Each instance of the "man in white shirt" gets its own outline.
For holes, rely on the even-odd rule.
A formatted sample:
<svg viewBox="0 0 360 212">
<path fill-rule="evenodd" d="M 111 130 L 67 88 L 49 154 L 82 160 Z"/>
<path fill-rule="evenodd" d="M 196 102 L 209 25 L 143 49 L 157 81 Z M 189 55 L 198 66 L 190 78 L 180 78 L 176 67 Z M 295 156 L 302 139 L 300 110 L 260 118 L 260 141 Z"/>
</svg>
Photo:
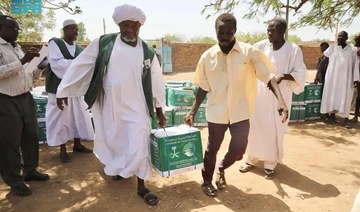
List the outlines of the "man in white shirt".
<svg viewBox="0 0 360 212">
<path fill-rule="evenodd" d="M 32 192 L 29 187 L 23 181 L 44 181 L 49 180 L 49 175 L 40 173 L 36 170 L 39 162 L 39 143 L 37 131 L 37 122 L 35 105 L 34 100 L 30 92 L 32 85 L 33 73 L 25 71 L 24 66 L 34 58 L 40 55 L 32 48 L 24 54 L 20 47 L 16 42 L 20 28 L 16 20 L 10 16 L 0 15 L 0 168 L 1 176 L 5 183 L 10 186 L 12 191 L 17 195 L 22 196 L 30 195 Z M 21 160 L 20 155 L 22 155 L 23 161 L 23 167 L 21 165 Z M 23 168 L 23 175 L 20 173 Z"/>
<path fill-rule="evenodd" d="M 355 110 L 353 119 L 351 121 L 355 123 L 359 122 L 358 121 L 358 118 L 360 114 L 360 83 L 359 81 L 355 84 L 356 88 L 356 89 L 353 90 L 355 91 L 354 94 L 353 101 L 355 101 L 354 106 L 355 104 Z M 355 50 L 358 58 L 359 64 L 360 62 L 360 33 L 359 33 L 354 36 L 355 45 L 356 49 Z M 360 73 L 360 68 L 359 71 Z"/>
<path fill-rule="evenodd" d="M 353 46 L 347 43 L 348 33 L 344 31 L 338 32 L 337 44 L 329 47 L 324 53 L 325 56 L 329 58 L 329 62 L 325 78 L 325 83 L 324 85 L 320 112 L 324 114 L 329 113 L 328 123 L 336 123 L 335 113 L 337 113 L 344 118 L 344 128 L 352 128 L 349 122 L 349 118 L 351 103 L 354 91 L 354 86 L 359 79 L 359 64 L 356 52 Z"/>
<path fill-rule="evenodd" d="M 63 21 L 63 38 L 52 38 L 49 42 L 49 51 L 48 55 L 49 65 L 46 72 L 46 90 L 48 94 L 48 102 L 46 108 L 46 126 L 47 144 L 50 146 L 60 146 L 60 161 L 66 163 L 71 161 L 66 149 L 66 144 L 68 140 L 74 140 L 73 151 L 83 153 L 92 153 L 92 150 L 87 148 L 81 144 L 81 140 L 93 140 L 94 136 L 94 133 L 89 112 L 86 110 L 87 106 L 82 96 L 70 98 L 68 100 L 68 106 L 61 110 L 57 107 L 56 98 L 56 92 L 61 80 L 72 62 L 81 52 L 83 49 L 80 45 L 75 43 L 78 33 L 78 27 L 75 21 L 71 19 Z"/>
<path fill-rule="evenodd" d="M 254 115 L 250 119 L 250 129 L 248 145 L 246 150 L 247 156 L 246 163 L 240 168 L 240 172 L 246 172 L 253 168 L 259 160 L 264 160 L 264 170 L 266 179 L 273 179 L 275 176 L 275 168 L 278 162 L 282 162 L 283 154 L 283 145 L 284 137 L 289 121 L 283 122 L 279 119 L 277 109 L 277 101 L 264 83 L 258 80 Z M 277 17 L 269 21 L 267 29 L 268 39 L 259 42 L 253 45 L 265 53 L 276 67 L 277 69 L 275 77 L 277 81 L 286 104 L 291 105 L 293 93 L 299 94 L 304 90 L 304 86 L 307 70 L 303 60 L 303 56 L 300 47 L 295 44 L 285 40 L 284 35 L 287 29 L 287 23 L 285 19 Z"/>
</svg>

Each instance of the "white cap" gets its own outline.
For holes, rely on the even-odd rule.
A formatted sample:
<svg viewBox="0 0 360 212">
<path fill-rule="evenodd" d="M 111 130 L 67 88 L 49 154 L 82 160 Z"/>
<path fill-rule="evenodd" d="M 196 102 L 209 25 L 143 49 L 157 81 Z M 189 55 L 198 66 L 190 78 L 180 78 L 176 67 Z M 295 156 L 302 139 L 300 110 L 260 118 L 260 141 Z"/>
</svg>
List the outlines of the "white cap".
<svg viewBox="0 0 360 212">
<path fill-rule="evenodd" d="M 63 22 L 63 28 L 69 25 L 76 25 L 77 24 L 74 20 L 70 19 L 66 20 Z"/>
<path fill-rule="evenodd" d="M 143 25 L 146 19 L 146 17 L 143 11 L 139 8 L 135 6 L 127 4 L 123 4 L 125 5 L 118 6 L 114 9 L 113 18 L 114 22 L 117 24 L 122 23 L 120 22 L 128 20 L 133 21 L 137 21 L 142 25 Z"/>
</svg>

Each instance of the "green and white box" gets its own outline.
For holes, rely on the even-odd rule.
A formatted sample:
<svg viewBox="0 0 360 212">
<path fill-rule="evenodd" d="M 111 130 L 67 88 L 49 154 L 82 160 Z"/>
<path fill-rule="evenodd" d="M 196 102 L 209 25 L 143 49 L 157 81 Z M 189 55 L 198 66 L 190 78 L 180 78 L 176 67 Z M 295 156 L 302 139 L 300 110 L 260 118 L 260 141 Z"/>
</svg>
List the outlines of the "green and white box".
<svg viewBox="0 0 360 212">
<path fill-rule="evenodd" d="M 166 119 L 167 127 L 170 127 L 174 125 L 173 120 L 173 108 L 169 107 L 167 107 L 166 105 L 164 114 Z M 156 129 L 160 127 L 158 125 L 157 122 L 158 124 L 157 118 L 153 118 L 155 119 L 151 119 L 151 123 L 152 129 Z M 155 114 L 156 114 L 155 110 L 154 113 Z"/>
<path fill-rule="evenodd" d="M 35 106 L 36 110 L 37 118 L 45 118 L 46 107 L 48 98 L 46 97 L 48 96 L 42 96 L 44 95 L 38 96 L 39 95 L 34 95 L 33 98 L 34 98 Z"/>
<path fill-rule="evenodd" d="M 181 108 L 177 107 L 179 108 L 173 108 L 173 125 L 176 126 L 183 124 L 184 124 L 184 119 L 186 115 L 190 112 L 190 109 L 186 108 Z"/>
<path fill-rule="evenodd" d="M 293 93 L 292 96 L 292 104 L 302 104 L 305 100 L 305 92 L 300 92 L 302 93 L 298 94 Z"/>
<path fill-rule="evenodd" d="M 153 130 L 151 136 L 151 161 L 155 169 L 160 176 L 165 177 L 175 175 L 189 171 L 203 168 L 203 153 L 200 132 L 198 128 L 190 127 L 185 125 L 181 125 L 176 127 L 170 127 L 163 129 Z"/>
<path fill-rule="evenodd" d="M 38 118 L 38 131 L 39 143 L 42 144 L 46 143 L 47 138 L 46 137 L 46 125 L 45 118 Z"/>
<path fill-rule="evenodd" d="M 306 116 L 305 118 L 310 120 L 319 119 L 321 118 L 320 110 L 321 104 L 320 102 L 315 102 L 313 103 L 307 103 L 306 108 Z"/>
<path fill-rule="evenodd" d="M 206 111 L 206 107 L 202 106 L 201 105 L 195 115 L 194 120 L 194 126 L 207 126 Z"/>
<path fill-rule="evenodd" d="M 189 88 L 173 88 L 169 87 L 167 91 L 167 102 L 168 106 L 178 107 L 179 106 L 183 106 L 188 107 L 192 106 L 195 99 L 195 97 L 193 89 Z"/>
<path fill-rule="evenodd" d="M 305 102 L 307 103 L 320 102 L 322 97 L 322 91 L 323 85 L 321 84 L 306 84 L 304 89 L 305 97 Z"/>
<path fill-rule="evenodd" d="M 165 114 L 164 114 L 166 118 L 167 122 L 167 126 L 170 127 L 174 125 L 173 120 L 173 108 L 169 107 L 165 107 Z"/>
<path fill-rule="evenodd" d="M 292 104 L 291 107 L 290 117 L 289 122 L 303 122 L 305 121 L 306 113 L 306 105 L 303 101 L 303 103 L 296 104 Z"/>
</svg>

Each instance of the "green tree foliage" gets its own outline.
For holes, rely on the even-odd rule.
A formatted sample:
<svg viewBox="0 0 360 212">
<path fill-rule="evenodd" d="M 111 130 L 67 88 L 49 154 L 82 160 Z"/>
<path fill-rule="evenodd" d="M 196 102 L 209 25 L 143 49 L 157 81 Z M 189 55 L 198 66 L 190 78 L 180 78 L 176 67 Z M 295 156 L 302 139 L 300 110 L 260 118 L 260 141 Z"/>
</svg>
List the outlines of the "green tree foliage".
<svg viewBox="0 0 360 212">
<path fill-rule="evenodd" d="M 253 44 L 260 41 L 265 39 L 267 38 L 267 34 L 265 32 L 263 33 L 258 34 L 242 33 L 237 33 L 235 36 L 238 41 L 244 42 L 248 43 Z"/>
<path fill-rule="evenodd" d="M 12 15 L 13 17 L 17 19 L 21 29 L 19 33 L 18 40 L 19 41 L 40 41 L 42 40 L 43 32 L 45 29 L 53 29 L 55 26 L 55 13 L 50 10 L 42 14 L 34 14 L 28 13 L 24 15 Z"/>
<path fill-rule="evenodd" d="M 263 33 L 252 34 L 248 33 L 237 33 L 235 36 L 238 41 L 246 42 L 247 43 L 254 44 L 262 40 L 267 39 L 267 35 L 265 32 Z M 299 43 L 302 41 L 301 38 L 295 35 L 289 35 L 288 41 L 295 43 Z"/>
<path fill-rule="evenodd" d="M 189 42 L 191 43 L 195 43 L 210 44 L 216 44 L 217 42 L 214 38 L 208 37 L 195 37 L 191 38 Z"/>
<path fill-rule="evenodd" d="M 19 33 L 18 41 L 41 41 L 42 39 L 44 29 L 53 30 L 55 26 L 55 14 L 54 10 L 62 9 L 66 11 L 71 14 L 79 14 L 82 12 L 78 6 L 71 7 L 71 3 L 76 0 L 67 0 L 66 2 L 54 3 L 55 0 L 43 0 L 43 7 L 42 14 L 34 14 L 30 13 L 17 15 L 11 15 L 11 0 L 0 0 L 0 13 L 7 15 L 12 16 L 18 21 L 21 31 Z"/>
<path fill-rule="evenodd" d="M 290 26 L 293 27 L 302 27 L 311 25 L 325 30 L 328 29 L 333 29 L 338 23 L 342 26 L 349 26 L 355 18 L 359 15 L 360 9 L 360 0 L 339 0 L 335 1 L 331 0 L 291 0 L 289 5 L 284 4 L 285 0 L 232 0 L 210 0 L 210 3 L 205 5 L 201 13 L 204 14 L 211 9 L 214 12 L 206 14 L 208 17 L 221 12 L 232 12 L 237 6 L 245 5 L 249 7 L 249 11 L 242 17 L 244 18 L 251 19 L 257 16 L 263 16 L 269 12 L 273 12 L 277 15 L 283 15 L 286 9 L 287 8 L 292 11 L 299 17 L 297 21 Z M 311 5 L 310 10 L 306 10 L 304 7 L 305 4 Z"/>
<path fill-rule="evenodd" d="M 87 37 L 86 32 L 85 26 L 83 22 L 79 22 L 81 23 L 78 23 L 78 32 L 77 41 L 80 42 L 88 42 L 86 43 L 90 42 L 90 39 Z"/>
<path fill-rule="evenodd" d="M 298 43 L 302 42 L 301 38 L 295 35 L 289 35 L 288 37 L 288 41 L 298 44 Z"/>
</svg>

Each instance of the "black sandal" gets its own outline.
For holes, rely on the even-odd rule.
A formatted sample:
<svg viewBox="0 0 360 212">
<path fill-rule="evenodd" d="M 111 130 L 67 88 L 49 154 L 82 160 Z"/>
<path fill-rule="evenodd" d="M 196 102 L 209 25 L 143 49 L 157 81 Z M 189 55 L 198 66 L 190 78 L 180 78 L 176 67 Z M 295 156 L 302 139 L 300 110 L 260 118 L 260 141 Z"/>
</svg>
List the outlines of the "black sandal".
<svg viewBox="0 0 360 212">
<path fill-rule="evenodd" d="M 204 182 L 201 186 L 202 189 L 204 193 L 208 196 L 213 197 L 217 196 L 217 191 L 215 187 L 213 186 L 211 182 Z"/>
<path fill-rule="evenodd" d="M 226 188 L 227 184 L 225 179 L 224 172 L 221 173 L 220 171 L 218 174 L 217 172 L 217 180 L 215 182 L 216 185 L 219 190 Z"/>
<path fill-rule="evenodd" d="M 157 204 L 159 202 L 159 198 L 153 193 L 149 190 L 149 189 L 146 188 L 142 189 L 143 190 L 137 192 L 137 193 L 145 202 L 146 203 L 149 205 L 153 206 Z"/>
<path fill-rule="evenodd" d="M 265 173 L 265 179 L 270 180 L 275 178 L 275 171 L 270 169 L 264 169 Z"/>
<path fill-rule="evenodd" d="M 115 181 L 119 180 L 124 179 L 123 177 L 119 175 L 114 175 L 116 176 L 112 176 L 112 179 Z"/>
</svg>

